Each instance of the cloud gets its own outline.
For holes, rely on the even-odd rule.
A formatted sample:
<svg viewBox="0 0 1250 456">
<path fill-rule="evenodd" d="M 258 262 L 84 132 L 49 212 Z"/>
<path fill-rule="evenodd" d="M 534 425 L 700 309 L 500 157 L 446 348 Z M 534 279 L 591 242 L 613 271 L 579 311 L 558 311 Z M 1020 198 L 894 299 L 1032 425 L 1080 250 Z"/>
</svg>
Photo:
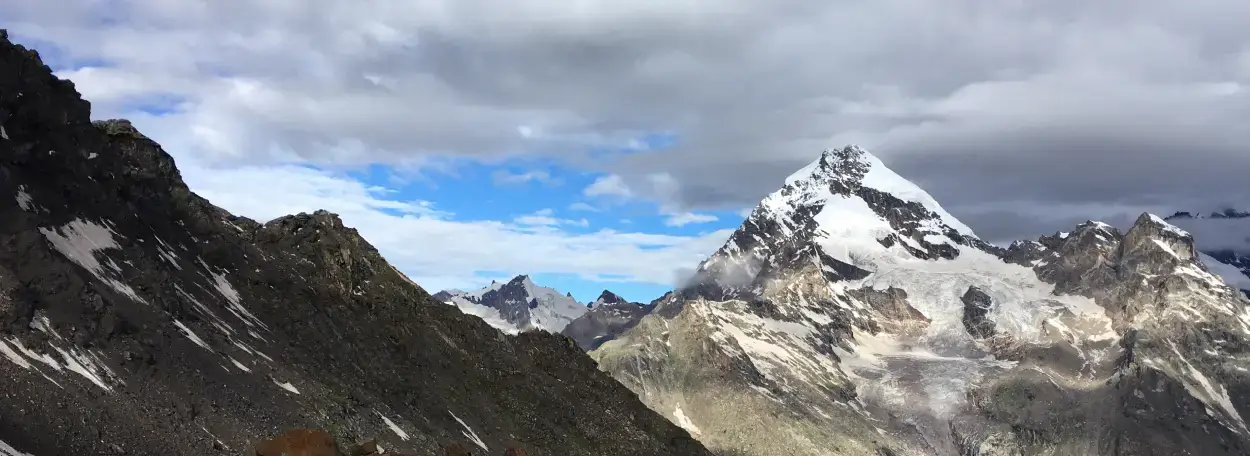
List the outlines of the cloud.
<svg viewBox="0 0 1250 456">
<path fill-rule="evenodd" d="M 717 221 L 718 217 L 708 214 L 700 214 L 689 212 L 681 212 L 683 213 L 673 214 L 668 216 L 665 221 L 665 225 L 679 227 L 691 224 L 707 223 Z"/>
<path fill-rule="evenodd" d="M 559 225 L 575 226 L 584 228 L 589 227 L 589 223 L 587 219 L 583 218 L 579 219 L 561 219 L 554 217 L 554 211 L 548 208 L 539 210 L 534 213 L 521 216 L 515 218 L 514 223 L 521 225 L 541 227 L 553 227 Z"/>
<path fill-rule="evenodd" d="M 1190 218 L 1188 219 L 1172 219 L 1171 223 L 1187 231 L 1194 236 L 1196 247 L 1205 251 L 1215 251 L 1228 250 L 1250 254 L 1250 218 Z"/>
<path fill-rule="evenodd" d="M 570 204 L 568 208 L 573 211 L 600 212 L 602 210 L 585 202 L 575 202 Z"/>
<path fill-rule="evenodd" d="M 613 174 L 598 178 L 583 190 L 583 195 L 590 197 L 612 197 L 627 198 L 633 196 L 633 191 L 626 186 L 621 176 Z"/>
<path fill-rule="evenodd" d="M 517 185 L 535 182 L 550 184 L 558 184 L 559 180 L 552 177 L 548 172 L 540 170 L 527 171 L 522 173 L 511 173 L 504 170 L 500 170 L 492 173 L 492 178 L 497 185 Z"/>
<path fill-rule="evenodd" d="M 383 0 L 363 4 L 344 0 L 213 1 L 172 6 L 160 0 L 59 0 L 10 4 L 2 23 L 18 37 L 56 46 L 57 62 L 97 61 L 93 68 L 67 72 L 101 112 L 127 113 L 128 106 L 154 99 L 177 100 L 177 109 L 165 120 L 205 162 L 265 165 L 287 161 L 425 166 L 453 157 L 489 161 L 512 155 L 547 155 L 573 166 L 614 175 L 601 195 L 630 195 L 684 211 L 749 207 L 825 148 L 857 142 L 924 187 L 959 217 L 978 217 L 987 205 L 1040 209 L 977 232 L 989 238 L 1030 237 L 1070 218 L 1045 211 L 1052 206 L 1087 208 L 1082 218 L 1104 218 L 1114 208 L 1144 206 L 1163 212 L 1250 201 L 1242 170 L 1250 169 L 1250 131 L 1242 126 L 1250 111 L 1250 33 L 1239 18 L 1250 17 L 1250 3 L 1231 0 L 1141 0 L 1018 2 L 887 0 L 877 2 L 588 0 L 574 8 L 554 0 L 487 1 Z M 655 131 L 670 134 L 675 140 L 656 151 L 644 146 Z M 655 188 L 657 173 L 671 177 L 668 188 Z"/>
<path fill-rule="evenodd" d="M 262 220 L 324 208 L 340 214 L 345 223 L 356 228 L 395 265 L 427 289 L 470 288 L 484 285 L 490 278 L 479 275 L 483 271 L 502 271 L 506 274 L 569 274 L 616 278 L 623 281 L 670 285 L 676 268 L 693 266 L 721 245 L 731 233 L 725 229 L 696 237 L 609 230 L 571 232 L 565 227 L 588 228 L 586 219 L 559 219 L 550 208 L 521 216 L 510 222 L 483 220 L 458 220 L 454 214 L 440 211 L 430 203 L 389 200 L 394 191 L 383 187 L 370 186 L 346 176 L 300 166 L 273 166 L 218 169 L 185 158 L 178 163 L 186 180 L 198 193 L 232 212 Z M 253 195 L 264 193 L 267 198 L 259 199 Z"/>
</svg>

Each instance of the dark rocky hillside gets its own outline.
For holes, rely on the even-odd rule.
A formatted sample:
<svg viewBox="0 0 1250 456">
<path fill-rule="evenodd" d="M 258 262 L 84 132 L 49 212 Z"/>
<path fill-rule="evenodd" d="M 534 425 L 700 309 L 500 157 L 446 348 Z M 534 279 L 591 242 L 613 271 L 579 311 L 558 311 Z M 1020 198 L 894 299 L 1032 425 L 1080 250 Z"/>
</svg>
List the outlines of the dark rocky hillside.
<svg viewBox="0 0 1250 456">
<path fill-rule="evenodd" d="M 192 455 L 241 454 L 249 444 L 297 427 L 325 429 L 344 442 L 376 438 L 386 450 L 416 455 L 437 455 L 445 445 L 459 443 L 479 454 L 499 454 L 512 445 L 531 455 L 700 455 L 709 454 L 689 434 L 645 407 L 633 393 L 610 378 L 566 336 L 530 331 L 511 338 L 453 307 L 432 301 L 426 292 L 388 264 L 359 234 L 329 212 L 288 216 L 263 224 L 229 214 L 188 190 L 169 155 L 125 121 L 90 122 L 90 104 L 80 98 L 71 82 L 56 79 L 35 52 L 14 44 L 0 30 L 0 455 Z"/>
</svg>

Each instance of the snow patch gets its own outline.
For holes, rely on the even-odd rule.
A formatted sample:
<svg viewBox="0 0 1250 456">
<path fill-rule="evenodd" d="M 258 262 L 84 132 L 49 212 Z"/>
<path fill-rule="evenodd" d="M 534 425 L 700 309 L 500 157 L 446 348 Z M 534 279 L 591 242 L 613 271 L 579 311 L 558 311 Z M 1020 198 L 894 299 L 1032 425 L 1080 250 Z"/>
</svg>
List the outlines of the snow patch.
<svg viewBox="0 0 1250 456">
<path fill-rule="evenodd" d="M 456 307 L 464 314 L 480 318 L 489 325 L 507 334 L 512 335 L 518 334 L 521 330 L 519 327 L 504 319 L 497 309 L 477 304 L 458 297 L 454 297 L 444 303 Z"/>
<path fill-rule="evenodd" d="M 251 369 L 243 364 L 232 357 L 228 357 L 229 359 L 236 367 L 245 372 L 251 372 Z"/>
<path fill-rule="evenodd" d="M 179 270 L 182 270 L 182 267 L 178 261 L 177 255 L 173 248 L 168 245 L 165 241 L 159 237 L 155 237 L 158 244 L 158 253 L 165 261 Z"/>
<path fill-rule="evenodd" d="M 485 443 L 479 438 L 475 431 L 462 420 L 452 412 L 449 409 L 448 413 L 465 429 L 461 432 L 465 437 L 471 440 L 474 444 L 483 449 L 483 451 L 489 451 L 489 449 Z"/>
<path fill-rule="evenodd" d="M 1238 426 L 1243 433 L 1250 433 L 1244 420 L 1233 405 L 1227 392 L 1223 385 L 1211 382 L 1202 372 L 1197 369 L 1177 350 L 1176 345 L 1170 346 L 1178 361 L 1182 363 L 1182 373 L 1187 374 L 1189 378 L 1182 378 L 1182 382 L 1190 394 L 1198 398 L 1208 405 L 1215 405 L 1222 409 Z"/>
<path fill-rule="evenodd" d="M 1164 231 L 1179 237 L 1191 237 L 1191 235 L 1186 231 L 1166 221 L 1162 218 L 1153 214 L 1147 214 L 1150 220 L 1154 223 L 1159 225 Z"/>
<path fill-rule="evenodd" d="M 973 230 L 942 208 L 934 198 L 921 188 L 905 178 L 897 174 L 884 165 L 877 157 L 864 151 L 864 160 L 870 164 L 869 170 L 865 175 L 862 182 L 863 186 L 885 192 L 905 201 L 918 202 L 931 212 L 935 213 L 942 222 L 953 228 L 962 235 L 975 237 Z"/>
<path fill-rule="evenodd" d="M 240 294 L 233 287 L 227 279 L 224 274 L 219 274 L 213 271 L 202 259 L 198 259 L 200 264 L 210 275 L 216 290 L 227 302 L 227 310 L 250 327 L 259 327 L 268 331 L 269 327 L 242 305 L 242 300 Z"/>
<path fill-rule="evenodd" d="M 0 353 L 4 354 L 6 358 L 24 369 L 30 370 L 33 367 L 24 357 L 3 341 L 0 341 Z"/>
<path fill-rule="evenodd" d="M 0 456 L 33 456 L 32 454 L 26 453 L 19 451 L 3 441 L 0 441 Z M 3 132 L 3 127 L 0 127 L 0 134 L 4 133 Z M 7 139 L 7 136 L 4 138 Z"/>
<path fill-rule="evenodd" d="M 71 371 L 87 379 L 99 387 L 107 391 L 112 391 L 112 387 L 106 384 L 103 377 L 106 373 L 112 374 L 101 363 L 88 354 L 82 353 L 72 349 L 67 351 L 58 347 L 52 346 L 62 357 L 66 368 Z"/>
<path fill-rule="evenodd" d="M 77 219 L 59 228 L 40 228 L 39 230 L 58 252 L 90 272 L 99 280 L 106 283 L 116 291 L 138 302 L 147 304 L 134 289 L 113 277 L 121 277 L 121 270 L 113 261 L 105 257 L 103 263 L 96 257 L 96 253 L 111 249 L 120 249 L 120 245 L 114 239 L 115 232 L 106 226 L 81 219 Z"/>
<path fill-rule="evenodd" d="M 299 390 L 293 385 L 289 382 L 281 382 L 281 383 L 276 380 L 271 380 L 274 384 L 287 391 L 296 394 L 300 394 Z"/>
<path fill-rule="evenodd" d="M 187 338 L 197 345 L 211 352 L 213 351 L 210 345 L 201 338 L 183 323 L 175 319 L 174 324 Z"/>
<path fill-rule="evenodd" d="M 26 191 L 26 187 L 23 185 L 19 185 L 17 190 L 16 201 L 19 206 L 23 211 L 27 211 L 30 212 L 34 208 L 32 196 Z"/>
<path fill-rule="evenodd" d="M 684 412 L 680 404 L 675 406 L 674 417 L 677 425 L 696 435 L 701 434 L 701 431 Z"/>
<path fill-rule="evenodd" d="M 391 420 L 380 412 L 375 411 L 389 428 L 393 432 L 402 439 L 406 441 L 410 439 L 409 435 Z"/>
</svg>

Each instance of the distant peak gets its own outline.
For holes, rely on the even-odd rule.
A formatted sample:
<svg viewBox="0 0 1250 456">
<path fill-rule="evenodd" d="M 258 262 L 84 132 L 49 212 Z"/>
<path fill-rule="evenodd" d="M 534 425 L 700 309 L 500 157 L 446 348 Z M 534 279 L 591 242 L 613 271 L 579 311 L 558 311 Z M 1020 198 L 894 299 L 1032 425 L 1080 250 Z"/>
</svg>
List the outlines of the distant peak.
<svg viewBox="0 0 1250 456">
<path fill-rule="evenodd" d="M 1164 220 L 1191 219 L 1237 219 L 1250 218 L 1250 212 L 1236 209 L 1227 206 L 1226 208 L 1208 213 L 1184 211 L 1178 211 L 1169 216 L 1164 218 Z"/>
<path fill-rule="evenodd" d="M 593 308 L 604 305 L 627 303 L 630 302 L 611 291 L 604 289 L 597 299 L 589 304 L 588 307 Z"/>
<path fill-rule="evenodd" d="M 1193 213 L 1186 211 L 1178 211 L 1163 219 L 1165 220 L 1182 219 L 1187 219 L 1195 217 Z"/>
<path fill-rule="evenodd" d="M 1212 218 L 1250 218 L 1250 212 L 1237 210 L 1232 208 L 1226 208 L 1223 210 L 1212 214 Z"/>
<path fill-rule="evenodd" d="M 613 303 L 622 302 L 625 300 L 611 291 L 605 289 L 599 296 L 597 300 L 606 303 Z"/>
</svg>

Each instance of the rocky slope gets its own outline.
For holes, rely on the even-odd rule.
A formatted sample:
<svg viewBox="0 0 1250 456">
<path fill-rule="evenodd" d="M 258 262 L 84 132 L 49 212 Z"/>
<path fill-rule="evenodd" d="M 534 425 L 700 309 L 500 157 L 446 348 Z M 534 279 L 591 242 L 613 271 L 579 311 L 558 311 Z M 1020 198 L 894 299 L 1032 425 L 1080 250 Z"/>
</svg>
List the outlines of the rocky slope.
<svg viewBox="0 0 1250 456">
<path fill-rule="evenodd" d="M 445 290 L 435 294 L 434 299 L 455 306 L 465 313 L 479 317 L 491 325 L 507 333 L 512 334 L 531 329 L 540 329 L 550 332 L 559 333 L 571 322 L 587 313 L 589 309 L 568 294 L 562 294 L 553 288 L 536 285 L 528 275 L 520 275 L 507 282 L 492 281 L 491 285 L 476 291 Z"/>
<path fill-rule="evenodd" d="M 687 429 L 710 448 L 754 455 L 1048 455 L 1249 454 L 1250 436 L 1243 418 L 1250 413 L 1250 316 L 1245 298 L 1212 274 L 1200 260 L 1191 235 L 1147 213 L 1126 233 L 1093 221 L 1072 231 L 1000 248 L 985 243 L 922 190 L 891 171 L 870 154 L 854 146 L 824 152 L 818 160 L 788 178 L 782 188 L 762 201 L 727 243 L 702 264 L 692 282 L 661 300 L 636 326 L 592 352 L 600 367 L 634 390 L 648 405 Z"/>
<path fill-rule="evenodd" d="M 620 334 L 636 325 L 653 307 L 627 301 L 609 290 L 604 290 L 599 297 L 588 305 L 589 311 L 580 317 L 572 321 L 567 327 L 563 329 L 562 334 L 570 337 L 582 348 L 587 351 L 595 349 L 604 342 L 614 339 Z"/>
<path fill-rule="evenodd" d="M 125 121 L 90 122 L 89 103 L 80 99 L 71 82 L 56 79 L 34 52 L 15 45 L 0 30 L 0 454 L 13 455 L 191 455 L 238 454 L 251 443 L 295 427 L 321 428 L 348 443 L 376 436 L 389 451 L 430 456 L 449 442 L 494 455 L 512 444 L 532 455 L 709 455 L 688 433 L 644 407 L 630 391 L 603 374 L 567 337 L 540 331 L 508 336 L 435 300 L 387 263 L 366 241 L 332 214 L 321 212 L 284 217 L 262 224 L 228 214 L 188 190 L 169 155 Z"/>
<path fill-rule="evenodd" d="M 1228 284 L 1239 287 L 1250 298 L 1250 212 L 1227 209 L 1207 214 L 1195 214 L 1187 212 L 1178 212 L 1166 218 L 1166 220 L 1195 234 L 1203 261 L 1212 271 L 1223 278 Z"/>
</svg>

